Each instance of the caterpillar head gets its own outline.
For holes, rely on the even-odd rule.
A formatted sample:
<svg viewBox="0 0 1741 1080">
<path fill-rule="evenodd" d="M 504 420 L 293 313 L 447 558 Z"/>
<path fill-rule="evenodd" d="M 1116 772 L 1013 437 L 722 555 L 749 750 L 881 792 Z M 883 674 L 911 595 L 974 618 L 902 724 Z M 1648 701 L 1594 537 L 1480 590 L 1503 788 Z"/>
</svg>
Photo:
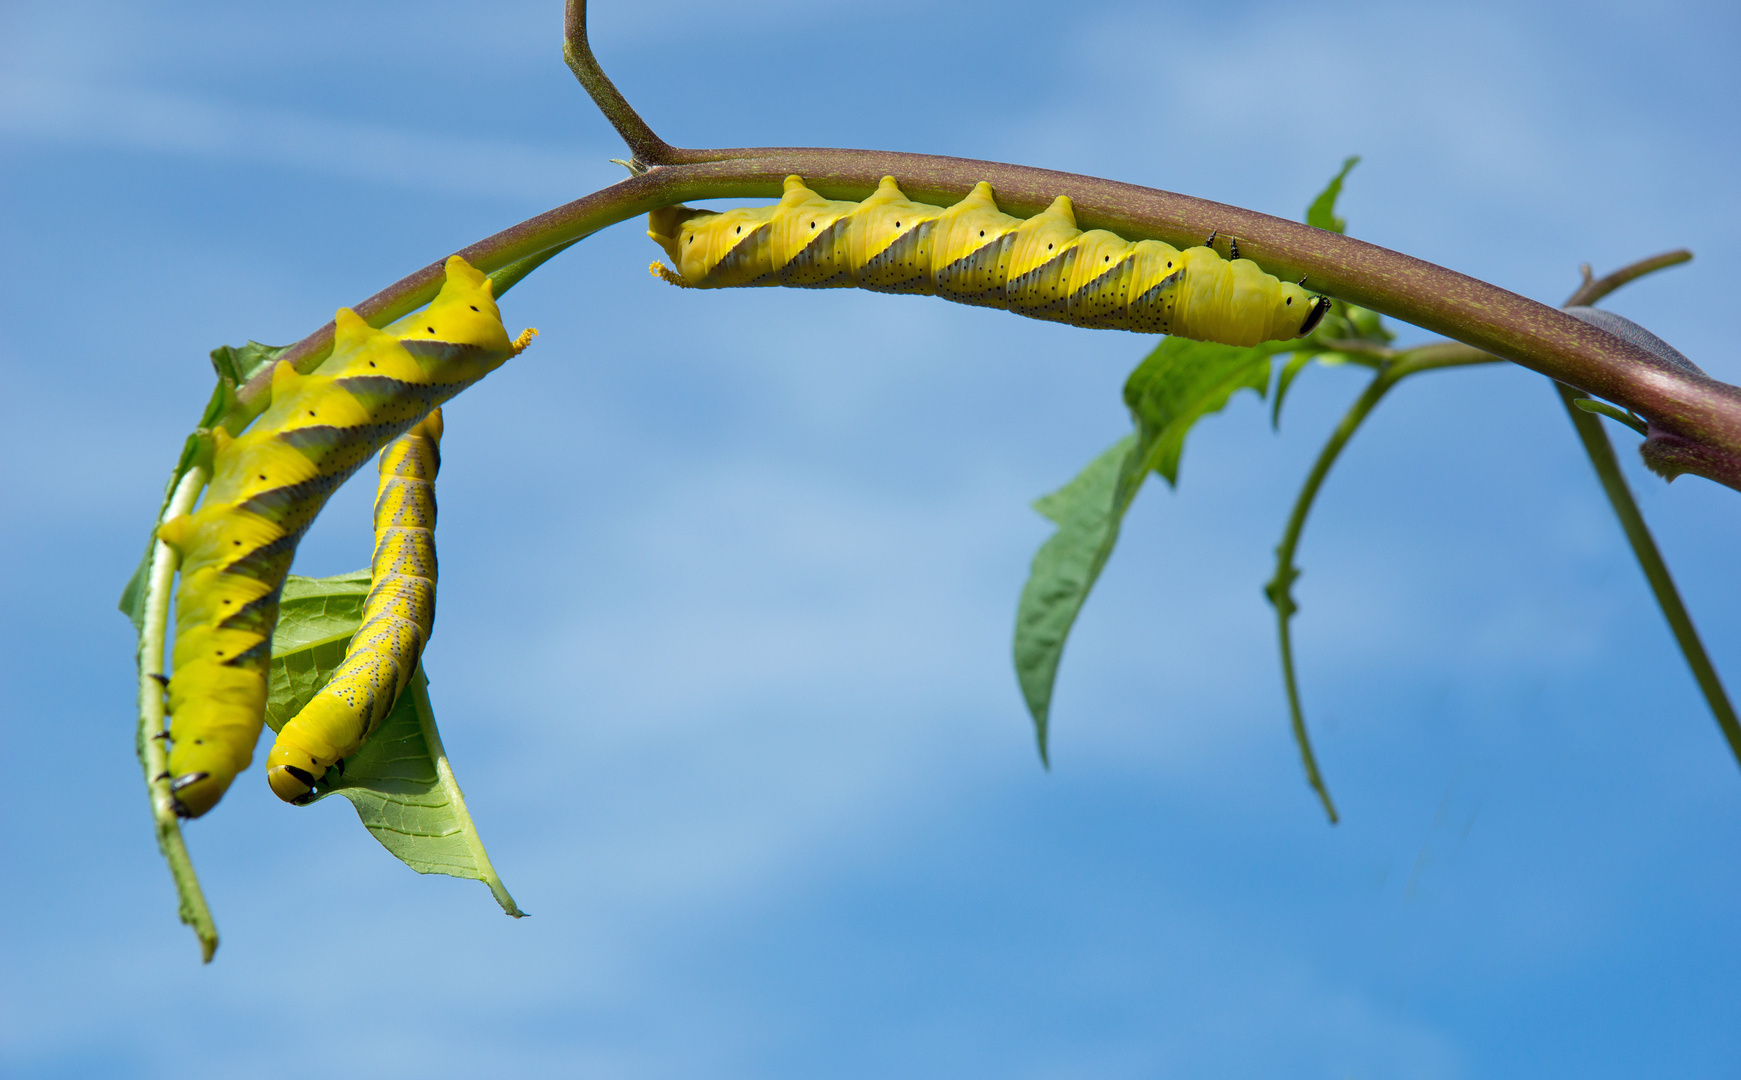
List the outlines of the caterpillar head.
<svg viewBox="0 0 1741 1080">
<path fill-rule="evenodd" d="M 275 745 L 268 762 L 267 779 L 271 790 L 283 801 L 294 804 L 305 802 L 314 792 L 315 785 L 326 770 L 305 753 Z"/>
<path fill-rule="evenodd" d="M 1271 310 L 1270 331 L 1266 339 L 1281 340 L 1306 336 L 1316 328 L 1330 309 L 1329 297 L 1309 293 L 1298 284 L 1283 282 L 1275 286 Z"/>
<path fill-rule="evenodd" d="M 175 812 L 179 816 L 185 818 L 198 818 L 217 804 L 229 786 L 234 775 L 217 775 L 203 771 L 187 772 L 176 777 L 170 782 L 170 792 Z"/>
</svg>

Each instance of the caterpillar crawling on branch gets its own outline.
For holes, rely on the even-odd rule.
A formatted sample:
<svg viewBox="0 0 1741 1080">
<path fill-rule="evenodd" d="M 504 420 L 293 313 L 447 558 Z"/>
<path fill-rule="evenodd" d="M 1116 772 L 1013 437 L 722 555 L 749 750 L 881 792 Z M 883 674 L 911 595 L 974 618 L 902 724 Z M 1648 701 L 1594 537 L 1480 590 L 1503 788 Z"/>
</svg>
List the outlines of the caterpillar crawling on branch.
<svg viewBox="0 0 1741 1080">
<path fill-rule="evenodd" d="M 286 802 L 304 803 L 329 768 L 356 752 L 387 716 L 409 682 L 432 630 L 436 595 L 437 563 L 434 539 L 436 512 L 434 489 L 443 424 L 439 407 L 381 452 L 374 516 L 375 545 L 371 567 L 372 584 L 343 661 L 313 698 L 281 728 L 267 758 L 267 780 L 273 792 Z"/>
<path fill-rule="evenodd" d="M 279 596 L 297 544 L 330 494 L 376 452 L 450 398 L 525 348 L 534 330 L 509 341 L 486 276 L 455 255 L 447 261 L 445 285 L 428 307 L 378 331 L 348 308 L 337 311 L 332 353 L 306 376 L 282 361 L 273 371 L 270 404 L 249 429 L 232 438 L 220 427 L 212 432 L 211 482 L 200 509 L 162 523 L 157 535 L 179 555 L 176 628 L 168 693 L 171 792 L 178 815 L 198 818 L 218 802 L 236 774 L 248 765 L 263 722 L 271 636 L 277 620 Z"/>
<path fill-rule="evenodd" d="M 701 288 L 781 285 L 811 288 L 856 287 L 883 292 L 935 295 L 958 302 L 1005 309 L 1037 319 L 1240 345 L 1295 338 L 1310 332 L 1329 308 L 1329 300 L 1267 274 L 1249 259 L 1224 259 L 1209 245 L 1180 250 L 1155 240 L 1128 241 L 1106 230 L 1079 230 L 1069 197 L 1059 195 L 1043 213 L 1024 220 L 999 211 L 989 184 L 980 181 L 962 201 L 948 208 L 908 201 L 892 177 L 884 177 L 875 193 L 862 202 L 824 200 L 797 176 L 787 176 L 783 198 L 772 206 L 714 213 L 680 205 L 655 210 L 649 216 L 649 236 L 663 247 L 677 269 L 653 263 L 653 274 L 679 286 Z"/>
</svg>

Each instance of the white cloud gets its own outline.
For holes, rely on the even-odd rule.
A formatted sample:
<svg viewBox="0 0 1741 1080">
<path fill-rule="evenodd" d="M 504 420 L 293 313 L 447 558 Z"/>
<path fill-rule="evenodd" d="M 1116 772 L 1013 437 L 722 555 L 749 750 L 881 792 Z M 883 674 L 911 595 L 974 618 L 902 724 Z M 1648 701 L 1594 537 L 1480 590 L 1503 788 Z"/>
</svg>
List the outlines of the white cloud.
<svg viewBox="0 0 1741 1080">
<path fill-rule="evenodd" d="M 403 188 L 549 204 L 572 198 L 597 172 L 598 160 L 610 155 L 359 123 L 135 87 L 15 78 L 0 84 L 0 134 L 6 138 L 240 162 L 319 173 Z"/>
</svg>

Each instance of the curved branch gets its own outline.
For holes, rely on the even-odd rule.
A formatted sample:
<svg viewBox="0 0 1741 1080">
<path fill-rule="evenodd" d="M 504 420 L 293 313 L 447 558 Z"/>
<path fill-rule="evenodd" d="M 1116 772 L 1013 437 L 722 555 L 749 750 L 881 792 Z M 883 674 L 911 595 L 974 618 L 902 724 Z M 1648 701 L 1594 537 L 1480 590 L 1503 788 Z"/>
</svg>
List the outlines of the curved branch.
<svg viewBox="0 0 1741 1080">
<path fill-rule="evenodd" d="M 694 150 L 672 147 L 652 133 L 598 66 L 585 37 L 585 0 L 569 0 L 565 51 L 577 76 L 634 152 L 646 172 L 522 223 L 458 252 L 486 273 L 581 238 L 618 221 L 690 198 L 779 198 L 784 177 L 796 173 L 827 198 L 859 199 L 870 195 L 883 175 L 895 175 L 911 199 L 947 205 L 959 200 L 981 179 L 993 185 L 1000 207 L 1019 216 L 1037 214 L 1060 193 L 1073 199 L 1079 225 L 1188 247 L 1214 231 L 1237 237 L 1242 252 L 1279 277 L 1305 277 L 1308 286 L 1438 333 L 1628 408 L 1651 421 L 1651 437 L 1643 449 L 1648 465 L 1667 476 L 1691 472 L 1741 490 L 1741 388 L 1676 368 L 1651 353 L 1545 305 L 1451 270 L 1342 235 L 1264 214 L 1179 194 L 1081 175 L 964 158 L 849 149 L 773 147 Z M 439 284 L 442 264 L 439 260 L 356 306 L 365 318 L 379 326 L 430 300 Z M 330 323 L 284 355 L 306 372 L 330 350 Z M 259 407 L 268 382 L 260 378 L 241 390 L 239 410 L 226 423 L 244 423 Z"/>
</svg>

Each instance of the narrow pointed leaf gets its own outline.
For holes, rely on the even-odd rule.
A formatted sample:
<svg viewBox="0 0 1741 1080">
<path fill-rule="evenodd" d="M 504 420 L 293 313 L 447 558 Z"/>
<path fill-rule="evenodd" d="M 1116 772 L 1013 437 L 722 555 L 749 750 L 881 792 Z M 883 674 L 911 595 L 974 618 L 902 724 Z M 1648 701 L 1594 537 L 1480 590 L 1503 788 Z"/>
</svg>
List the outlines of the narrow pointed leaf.
<svg viewBox="0 0 1741 1080">
<path fill-rule="evenodd" d="M 1018 605 L 1013 651 L 1018 680 L 1033 721 L 1042 762 L 1048 760 L 1049 709 L 1058 666 L 1068 633 L 1114 546 L 1123 515 L 1147 473 L 1140 465 L 1146 450 L 1135 434 L 1125 437 L 1094 460 L 1072 482 L 1035 502 L 1033 507 L 1056 524 L 1059 530 L 1036 553 Z"/>
<path fill-rule="evenodd" d="M 1289 348 L 1282 342 L 1242 348 L 1166 338 L 1130 377 L 1125 393 L 1138 429 L 1104 452 L 1066 486 L 1036 501 L 1035 508 L 1059 526 L 1057 532 L 1037 552 L 1018 604 L 1013 654 L 1019 682 L 1033 721 L 1042 762 L 1049 759 L 1049 716 L 1056 675 L 1069 632 L 1116 543 L 1124 516 L 1150 471 L 1158 471 L 1171 483 L 1175 483 L 1185 439 L 1196 420 L 1223 407 L 1235 391 L 1249 387 L 1261 397 L 1267 389 L 1272 354 Z"/>
</svg>

